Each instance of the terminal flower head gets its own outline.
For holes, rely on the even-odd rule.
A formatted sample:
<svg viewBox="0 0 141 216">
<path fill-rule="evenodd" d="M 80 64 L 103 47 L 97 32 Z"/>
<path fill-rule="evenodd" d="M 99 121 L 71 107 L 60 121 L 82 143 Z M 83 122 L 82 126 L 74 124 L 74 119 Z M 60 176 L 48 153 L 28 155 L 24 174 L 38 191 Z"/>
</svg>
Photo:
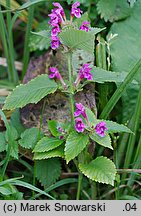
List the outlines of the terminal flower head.
<svg viewBox="0 0 141 216">
<path fill-rule="evenodd" d="M 75 110 L 74 115 L 76 117 L 80 115 L 82 115 L 85 119 L 86 117 L 86 113 L 84 108 L 82 104 L 81 103 L 77 103 L 75 104 L 76 108 L 76 112 Z"/>
<path fill-rule="evenodd" d="M 88 32 L 89 31 L 89 27 L 87 26 L 91 23 L 90 22 L 84 21 L 80 27 L 80 31 L 81 30 Z"/>
<path fill-rule="evenodd" d="M 82 17 L 81 16 L 82 11 L 78 8 L 80 5 L 80 3 L 79 2 L 75 2 L 72 6 L 71 11 L 71 16 L 74 17 L 74 16 L 78 18 Z"/>
<path fill-rule="evenodd" d="M 81 118 L 80 119 L 79 117 L 75 119 L 75 124 L 76 122 L 75 127 L 76 131 L 79 132 L 83 132 L 85 128 L 86 127 Z"/>
<path fill-rule="evenodd" d="M 106 136 L 105 135 L 105 131 L 106 131 L 109 129 L 106 127 L 106 123 L 105 122 L 101 122 L 99 123 L 95 126 L 95 130 L 98 135 L 102 137 Z"/>
</svg>

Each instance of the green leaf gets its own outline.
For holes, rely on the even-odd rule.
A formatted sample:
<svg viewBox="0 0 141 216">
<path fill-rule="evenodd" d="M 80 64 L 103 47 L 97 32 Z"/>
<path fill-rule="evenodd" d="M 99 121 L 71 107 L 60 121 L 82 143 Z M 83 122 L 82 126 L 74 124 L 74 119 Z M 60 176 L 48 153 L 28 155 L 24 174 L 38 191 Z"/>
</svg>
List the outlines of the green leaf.
<svg viewBox="0 0 141 216">
<path fill-rule="evenodd" d="M 61 164 L 59 159 L 57 158 L 52 158 L 50 159 L 38 161 L 35 162 L 35 174 L 37 178 L 41 183 L 44 187 L 47 187 L 54 183 L 59 177 L 61 173 Z"/>
<path fill-rule="evenodd" d="M 87 146 L 89 139 L 87 135 L 73 131 L 73 132 L 70 133 L 66 141 L 65 148 L 65 158 L 67 162 L 67 163 L 71 160 L 75 158 L 80 152 L 82 152 L 83 149 Z"/>
<path fill-rule="evenodd" d="M 5 196 L 7 196 L 17 192 L 14 188 L 14 187 L 9 184 L 4 184 L 6 185 L 0 186 L 0 193 Z"/>
<path fill-rule="evenodd" d="M 61 145 L 64 141 L 65 140 L 61 140 L 58 138 L 43 137 L 37 144 L 34 149 L 33 152 L 46 152 L 56 148 Z"/>
<path fill-rule="evenodd" d="M 0 152 L 2 152 L 6 150 L 6 144 L 5 133 L 4 132 L 0 132 Z"/>
<path fill-rule="evenodd" d="M 94 52 L 94 42 L 95 36 L 94 34 L 90 32 L 86 32 L 84 31 L 71 28 L 68 28 L 64 30 L 59 34 L 59 37 L 61 41 L 62 44 L 69 47 L 69 48 L 73 50 L 74 49 L 81 49 L 91 54 L 95 53 Z"/>
<path fill-rule="evenodd" d="M 64 158 L 64 145 L 62 145 L 54 149 L 47 152 L 38 152 L 34 154 L 34 160 L 39 160 L 51 158 L 56 157 L 60 157 Z"/>
<path fill-rule="evenodd" d="M 95 115 L 89 108 L 85 107 L 86 114 L 88 118 L 89 123 L 92 125 L 96 124 L 97 120 Z"/>
<path fill-rule="evenodd" d="M 105 147 L 109 148 L 113 150 L 113 147 L 111 145 L 111 139 L 109 135 L 107 134 L 103 137 L 101 137 L 97 134 L 94 132 L 93 133 L 89 135 L 92 140 L 101 145 Z"/>
<path fill-rule="evenodd" d="M 140 38 L 141 33 L 140 22 L 141 0 L 138 0 L 132 9 L 132 15 L 125 20 L 113 24 L 109 33 L 110 34 L 119 34 L 117 35 L 119 36 L 112 40 L 110 46 L 112 61 L 112 69 L 115 71 L 124 71 L 129 72 L 140 58 L 141 54 L 141 36 Z M 131 117 L 131 116 L 134 111 L 136 103 L 136 99 L 138 94 L 139 88 L 139 86 L 131 85 L 130 86 L 126 88 L 126 92 L 123 94 L 122 101 L 122 113 L 124 118 L 123 121 L 124 122 L 128 121 Z M 138 72 L 135 76 L 136 81 L 140 83 L 141 83 L 141 79 L 140 72 Z"/>
<path fill-rule="evenodd" d="M 102 120 L 106 123 L 106 127 L 108 128 L 108 132 L 116 133 L 117 132 L 121 132 L 132 133 L 132 132 L 129 128 L 122 124 L 118 124 L 118 123 L 106 120 Z M 99 123 L 101 121 L 100 119 Z"/>
<path fill-rule="evenodd" d="M 18 146 L 18 142 L 16 140 L 12 140 L 8 142 L 10 142 L 10 156 L 11 156 L 16 159 L 18 159 L 18 152 L 19 154 Z"/>
<path fill-rule="evenodd" d="M 98 67 L 94 67 L 91 72 L 93 75 L 93 81 L 98 83 L 111 82 L 120 83 L 124 81 L 127 75 L 127 72 L 114 72 L 108 71 Z M 137 82 L 135 81 L 132 83 L 137 84 Z"/>
<path fill-rule="evenodd" d="M 112 161 L 105 157 L 101 156 L 102 157 L 97 157 L 96 159 L 92 161 L 88 164 L 79 164 L 79 168 L 83 174 L 94 181 L 101 183 L 109 184 L 113 186 L 114 186 L 114 182 L 116 173 L 116 169 L 114 163 Z"/>
<path fill-rule="evenodd" d="M 15 112 L 13 112 L 10 119 L 11 121 L 11 123 L 17 131 L 19 135 L 25 130 L 24 126 L 22 125 L 20 117 L 20 113 L 19 109 L 16 109 Z"/>
<path fill-rule="evenodd" d="M 54 81 L 54 80 L 49 79 L 48 75 L 46 74 L 42 74 L 44 75 L 40 75 L 26 84 L 24 85 L 22 84 L 16 87 L 13 91 L 6 99 L 5 104 L 3 108 L 3 110 L 9 109 L 10 110 L 20 107 L 21 108 L 26 105 L 30 103 L 35 103 L 35 104 L 47 95 L 55 92 L 57 88 L 57 84 Z"/>
<path fill-rule="evenodd" d="M 10 142 L 12 140 L 17 140 L 19 136 L 17 131 L 16 128 L 11 125 L 9 125 L 9 128 L 7 128 L 5 136 L 6 140 Z"/>
<path fill-rule="evenodd" d="M 23 10 L 33 5 L 41 2 L 45 2 L 47 0 L 29 0 L 17 9 L 19 10 L 17 11 Z"/>
<path fill-rule="evenodd" d="M 32 150 L 37 143 L 39 139 L 40 132 L 38 128 L 33 128 L 35 127 L 28 129 L 26 129 L 21 135 L 21 139 L 19 140 L 19 144 L 23 147 L 29 149 L 31 148 Z"/>
<path fill-rule="evenodd" d="M 58 129 L 60 126 L 64 132 L 68 132 L 70 128 L 71 125 L 68 121 L 67 123 L 59 122 L 55 120 L 49 120 L 48 123 L 48 127 L 53 136 L 57 137 L 58 136 L 62 135 L 61 131 L 60 133 Z"/>
<path fill-rule="evenodd" d="M 112 59 L 112 67 L 114 71 L 125 71 L 127 72 L 131 70 L 136 63 L 140 58 L 141 54 L 140 45 L 141 47 L 141 40 L 140 36 L 141 32 L 140 25 L 140 21 L 139 16 L 140 18 L 141 4 L 141 0 L 138 0 L 136 4 L 133 9 L 132 15 L 123 21 L 121 22 L 114 23 L 112 26 L 109 34 L 118 34 L 118 36 L 111 42 L 110 47 Z M 139 80 L 136 81 L 141 81 L 140 74 L 139 75 Z"/>
<path fill-rule="evenodd" d="M 29 45 L 30 49 L 30 51 L 42 50 L 45 49 L 47 50 L 50 46 L 50 41 L 51 43 L 50 37 L 50 33 L 51 35 L 49 27 L 48 22 L 49 19 L 47 19 L 41 23 L 38 24 L 38 26 L 36 30 L 36 32 L 31 32 Z"/>
<path fill-rule="evenodd" d="M 27 188 L 33 191 L 37 191 L 36 192 L 46 196 L 52 199 L 55 199 L 53 197 L 44 191 L 28 183 L 24 181 L 16 180 L 15 180 L 10 183 L 13 185 L 15 185 Z"/>
<path fill-rule="evenodd" d="M 36 51 L 38 48 L 39 50 L 48 49 L 50 47 L 51 39 L 50 40 L 51 36 L 50 30 L 41 30 L 43 31 L 33 32 L 32 33 L 33 35 L 31 36 L 30 41 L 29 48 L 30 46 L 30 51 Z"/>
<path fill-rule="evenodd" d="M 108 1 L 103 0 L 99 0 L 97 4 L 97 10 L 98 12 L 101 16 L 102 19 L 103 17 L 106 22 L 108 21 L 113 22 L 116 20 L 124 19 L 130 15 L 131 13 L 131 8 L 129 8 L 129 6 L 127 2 L 128 1 L 118 0 L 106 0 Z"/>
</svg>

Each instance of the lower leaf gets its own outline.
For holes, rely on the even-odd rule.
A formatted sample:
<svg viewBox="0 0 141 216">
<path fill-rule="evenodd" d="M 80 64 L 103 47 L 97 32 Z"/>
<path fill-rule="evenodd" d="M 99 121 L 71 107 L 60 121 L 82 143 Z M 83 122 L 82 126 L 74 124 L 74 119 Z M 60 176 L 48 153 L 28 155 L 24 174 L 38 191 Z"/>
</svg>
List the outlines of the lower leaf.
<svg viewBox="0 0 141 216">
<path fill-rule="evenodd" d="M 114 186 L 114 182 L 116 174 L 116 168 L 114 163 L 109 159 L 105 157 L 101 156 L 102 157 L 97 157 L 96 159 L 92 161 L 88 164 L 79 164 L 79 168 L 84 175 L 93 180 L 100 183 L 110 184 L 110 185 Z"/>
</svg>

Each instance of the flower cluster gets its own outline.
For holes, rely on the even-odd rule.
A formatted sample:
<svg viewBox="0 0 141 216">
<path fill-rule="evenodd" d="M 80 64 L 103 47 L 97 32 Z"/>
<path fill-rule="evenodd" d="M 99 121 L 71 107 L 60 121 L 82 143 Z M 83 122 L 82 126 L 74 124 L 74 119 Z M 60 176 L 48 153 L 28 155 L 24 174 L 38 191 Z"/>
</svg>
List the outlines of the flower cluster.
<svg viewBox="0 0 141 216">
<path fill-rule="evenodd" d="M 49 24 L 52 26 L 51 37 L 51 48 L 54 50 L 58 48 L 60 44 L 60 41 L 58 37 L 57 38 L 58 33 L 60 33 L 61 32 L 60 27 L 60 26 L 66 19 L 65 15 L 64 10 L 60 4 L 56 2 L 52 4 L 56 7 L 50 12 L 52 13 L 48 15 L 50 18 Z"/>
<path fill-rule="evenodd" d="M 50 21 L 48 23 L 50 24 L 52 28 L 51 33 L 51 47 L 53 50 L 57 49 L 60 45 L 61 43 L 57 34 L 61 32 L 61 27 L 67 22 L 64 10 L 62 6 L 58 2 L 54 2 L 53 5 L 55 7 L 48 16 L 50 17 Z M 80 18 L 82 13 L 82 12 L 79 7 L 80 5 L 80 3 L 78 2 L 76 2 L 72 5 L 71 12 L 70 22 L 72 22 L 73 17 Z M 89 31 L 89 27 L 88 26 L 90 23 L 86 21 L 84 21 L 80 27 L 79 29 L 87 32 Z"/>
<path fill-rule="evenodd" d="M 81 115 L 87 120 L 88 120 L 85 110 L 82 104 L 81 103 L 77 103 L 75 104 L 76 108 L 76 111 L 74 113 L 74 117 L 77 117 L 75 120 L 75 124 L 76 122 L 75 127 L 75 128 L 77 132 L 83 132 L 86 127 L 84 123 L 83 122 L 82 118 L 78 117 L 79 116 Z"/>
<path fill-rule="evenodd" d="M 74 113 L 74 117 L 76 117 L 78 118 L 75 118 L 75 128 L 77 132 L 83 132 L 85 130 L 86 126 L 83 121 L 82 118 L 81 118 L 78 116 L 82 115 L 88 124 L 89 126 L 89 121 L 87 116 L 86 113 L 84 106 L 80 103 L 76 103 L 75 105 L 76 107 L 76 111 Z M 95 131 L 100 137 L 104 137 L 105 135 L 105 131 L 109 130 L 108 129 L 106 126 L 106 123 L 102 121 L 98 123 L 95 127 Z"/>
<path fill-rule="evenodd" d="M 76 80 L 74 84 L 75 84 L 76 88 L 78 86 L 81 80 L 85 78 L 86 79 L 90 81 L 91 80 L 93 80 L 93 75 L 91 73 L 92 67 L 91 69 L 89 64 L 84 64 L 80 70 Z"/>
<path fill-rule="evenodd" d="M 106 136 L 105 135 L 105 131 L 109 130 L 108 129 L 106 126 L 106 123 L 102 121 L 103 122 L 98 123 L 95 127 L 95 130 L 98 135 L 102 137 Z"/>
<path fill-rule="evenodd" d="M 89 24 L 90 26 L 90 22 L 84 21 L 80 27 L 79 29 L 87 32 L 90 30 L 88 26 Z"/>
</svg>

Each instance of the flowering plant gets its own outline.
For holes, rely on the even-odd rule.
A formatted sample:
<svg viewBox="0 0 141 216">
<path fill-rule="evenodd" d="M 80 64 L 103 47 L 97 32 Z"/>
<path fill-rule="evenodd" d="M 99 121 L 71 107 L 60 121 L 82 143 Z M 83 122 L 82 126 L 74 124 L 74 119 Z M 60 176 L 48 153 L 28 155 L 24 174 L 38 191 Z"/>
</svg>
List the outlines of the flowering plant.
<svg viewBox="0 0 141 216">
<path fill-rule="evenodd" d="M 72 160 L 73 160 L 79 172 L 79 185 L 81 184 L 82 174 L 94 181 L 114 185 L 114 182 L 116 174 L 116 168 L 112 160 L 108 159 L 107 157 L 101 156 L 96 157 L 94 152 L 89 151 L 89 147 L 91 144 L 95 148 L 99 145 L 113 150 L 111 139 L 111 134 L 115 132 L 131 132 L 126 126 L 110 121 L 97 119 L 96 104 L 94 108 L 95 112 L 90 109 L 90 107 L 76 101 L 74 96 L 77 92 L 82 91 L 85 85 L 95 82 L 95 75 L 93 67 L 88 62 L 84 62 L 78 70 L 74 71 L 72 64 L 72 55 L 77 50 L 81 50 L 87 54 L 93 55 L 94 49 L 94 41 L 95 35 L 103 29 L 92 28 L 89 21 L 85 20 L 79 7 L 80 3 L 76 2 L 72 5 L 70 13 L 70 19 L 67 20 L 64 10 L 58 2 L 53 3 L 54 8 L 49 15 L 50 20 L 49 24 L 51 28 L 50 32 L 51 46 L 53 50 L 60 48 L 67 55 L 68 61 L 68 80 L 62 74 L 54 64 L 49 70 L 49 75 L 45 74 L 37 77 L 25 85 L 19 85 L 7 98 L 3 109 L 14 109 L 18 107 L 22 107 L 29 103 L 36 103 L 49 94 L 53 93 L 58 89 L 67 95 L 70 100 L 71 116 L 71 120 L 68 122 L 60 122 L 53 120 L 48 121 L 48 127 L 51 133 L 51 137 L 45 136 L 38 141 L 33 150 L 34 154 L 34 160 L 38 160 L 59 157 L 64 158 L 68 164 Z M 80 187 L 78 187 L 77 198 L 80 196 Z M 78 19 L 83 22 L 78 22 Z"/>
</svg>

